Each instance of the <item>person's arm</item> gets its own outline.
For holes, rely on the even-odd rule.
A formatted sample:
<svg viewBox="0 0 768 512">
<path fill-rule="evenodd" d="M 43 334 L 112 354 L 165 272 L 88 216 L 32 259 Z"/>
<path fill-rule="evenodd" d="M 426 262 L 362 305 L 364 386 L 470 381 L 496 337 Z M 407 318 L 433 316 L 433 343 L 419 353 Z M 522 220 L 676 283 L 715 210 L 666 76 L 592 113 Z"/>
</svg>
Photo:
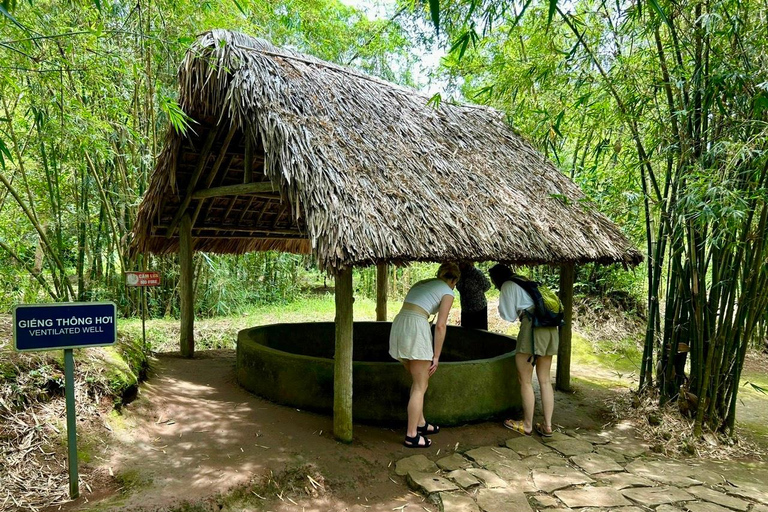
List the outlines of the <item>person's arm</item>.
<svg viewBox="0 0 768 512">
<path fill-rule="evenodd" d="M 502 286 L 500 290 L 499 303 L 498 310 L 501 318 L 510 322 L 514 322 L 518 320 L 517 307 L 517 302 L 514 290 L 514 283 L 507 281 Z"/>
<path fill-rule="evenodd" d="M 438 311 L 437 322 L 435 326 L 434 343 L 434 354 L 432 363 L 429 369 L 429 375 L 431 376 L 437 369 L 447 329 L 447 322 L 450 310 L 452 306 L 454 298 L 452 295 L 443 295 Z"/>
</svg>

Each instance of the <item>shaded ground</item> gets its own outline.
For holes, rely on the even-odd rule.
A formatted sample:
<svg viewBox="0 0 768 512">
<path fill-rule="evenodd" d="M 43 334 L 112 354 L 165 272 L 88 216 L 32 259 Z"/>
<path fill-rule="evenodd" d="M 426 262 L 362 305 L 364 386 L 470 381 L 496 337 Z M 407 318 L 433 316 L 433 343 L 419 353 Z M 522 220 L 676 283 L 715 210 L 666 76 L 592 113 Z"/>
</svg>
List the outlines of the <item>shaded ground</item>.
<svg viewBox="0 0 768 512">
<path fill-rule="evenodd" d="M 401 446 L 402 432 L 373 426 L 355 425 L 355 443 L 343 446 L 332 438 L 332 418 L 270 403 L 242 390 L 234 380 L 234 351 L 208 351 L 189 361 L 173 355 L 160 355 L 153 378 L 142 389 L 141 398 L 129 406 L 114 430 L 119 445 L 110 448 L 112 456 L 103 462 L 104 473 L 112 473 L 121 489 L 121 494 L 100 504 L 98 509 L 165 510 L 184 501 L 197 502 L 270 474 L 278 474 L 288 469 L 317 469 L 329 491 L 321 498 L 310 499 L 308 495 L 290 497 L 298 503 L 311 502 L 320 510 L 392 510 L 405 504 L 434 507 L 403 486 L 402 480 L 393 478 L 391 467 L 394 461 L 415 453 Z M 575 430 L 598 430 L 607 420 L 604 397 L 595 392 L 558 395 L 557 421 L 562 427 Z M 420 453 L 431 456 L 471 447 L 503 443 L 511 434 L 499 424 L 487 422 L 447 429 L 434 439 L 433 447 Z M 275 496 L 264 496 L 265 511 L 282 504 L 288 510 L 296 506 Z M 81 499 L 71 509 L 90 509 L 94 505 Z"/>
</svg>

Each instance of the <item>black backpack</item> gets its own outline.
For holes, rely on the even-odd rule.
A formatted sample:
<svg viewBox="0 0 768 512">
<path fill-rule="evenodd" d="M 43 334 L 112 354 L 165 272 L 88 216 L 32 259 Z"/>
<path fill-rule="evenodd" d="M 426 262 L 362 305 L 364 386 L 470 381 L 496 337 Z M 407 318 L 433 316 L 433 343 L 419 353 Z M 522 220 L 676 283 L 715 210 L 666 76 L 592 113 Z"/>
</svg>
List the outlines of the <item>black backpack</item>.
<svg viewBox="0 0 768 512">
<path fill-rule="evenodd" d="M 564 323 L 564 315 L 562 303 L 557 295 L 547 287 L 539 283 L 518 275 L 513 275 L 510 280 L 522 287 L 531 297 L 534 303 L 534 310 L 531 316 L 533 327 L 561 327 Z"/>
</svg>

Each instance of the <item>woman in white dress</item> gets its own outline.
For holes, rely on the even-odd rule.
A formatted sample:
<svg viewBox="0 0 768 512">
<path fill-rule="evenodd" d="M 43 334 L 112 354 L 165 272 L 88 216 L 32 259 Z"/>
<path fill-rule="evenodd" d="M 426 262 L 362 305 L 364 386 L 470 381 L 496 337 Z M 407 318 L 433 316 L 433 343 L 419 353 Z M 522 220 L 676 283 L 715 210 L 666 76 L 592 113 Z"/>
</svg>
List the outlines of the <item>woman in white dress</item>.
<svg viewBox="0 0 768 512">
<path fill-rule="evenodd" d="M 393 321 L 390 337 L 390 355 L 401 362 L 412 377 L 412 383 L 407 410 L 408 422 L 404 445 L 410 448 L 425 448 L 431 446 L 431 440 L 426 436 L 439 433 L 440 427 L 427 423 L 423 413 L 424 395 L 427 389 L 429 377 L 437 370 L 447 327 L 447 320 L 454 298 L 454 289 L 460 276 L 459 266 L 454 263 L 443 263 L 438 270 L 436 278 L 420 281 L 412 286 L 405 298 L 402 308 Z M 434 347 L 428 316 L 437 314 L 434 336 Z"/>
</svg>

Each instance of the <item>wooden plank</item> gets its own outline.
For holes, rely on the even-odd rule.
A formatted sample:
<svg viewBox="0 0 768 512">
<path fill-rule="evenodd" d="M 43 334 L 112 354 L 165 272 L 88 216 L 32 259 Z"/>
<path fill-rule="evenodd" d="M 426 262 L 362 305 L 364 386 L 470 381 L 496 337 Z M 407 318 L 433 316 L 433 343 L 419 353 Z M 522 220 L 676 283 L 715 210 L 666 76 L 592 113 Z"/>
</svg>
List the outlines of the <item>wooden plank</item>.
<svg viewBox="0 0 768 512">
<path fill-rule="evenodd" d="M 190 214 L 186 214 L 181 217 L 180 230 L 180 249 L 179 253 L 180 267 L 180 314 L 181 318 L 180 335 L 180 350 L 183 357 L 192 358 L 194 354 L 194 314 L 193 263 L 192 259 L 193 253 L 192 227 Z"/>
<path fill-rule="evenodd" d="M 379 263 L 377 266 L 377 285 L 376 308 L 376 321 L 387 321 L 387 289 L 388 281 L 387 276 L 387 263 Z"/>
<path fill-rule="evenodd" d="M 245 145 L 244 168 L 244 184 L 248 184 L 253 182 L 253 164 L 254 148 L 253 139 L 250 128 L 246 127 L 244 129 Z"/>
<path fill-rule="evenodd" d="M 564 312 L 564 325 L 558 329 L 560 337 L 558 351 L 556 375 L 556 389 L 562 391 L 570 391 L 570 372 L 572 329 L 573 303 L 573 291 L 575 275 L 575 266 L 569 263 L 561 265 L 560 276 L 560 298 L 563 304 Z"/>
<path fill-rule="evenodd" d="M 208 158 L 211 152 L 212 147 L 218 133 L 218 127 L 210 130 L 207 138 L 201 152 L 200 158 L 187 186 L 186 194 L 182 200 L 178 209 L 170 225 L 170 228 L 166 234 L 169 239 L 172 236 L 182 216 L 186 211 L 192 199 L 192 195 L 197 185 L 197 182 L 206 166 Z"/>
<path fill-rule="evenodd" d="M 274 192 L 274 188 L 270 181 L 264 182 L 242 184 L 230 185 L 204 189 L 200 189 L 194 192 L 191 197 L 193 199 L 200 199 L 216 197 L 245 195 L 259 193 Z"/>
<path fill-rule="evenodd" d="M 334 412 L 333 425 L 335 438 L 342 442 L 351 443 L 353 436 L 352 416 L 353 350 L 353 305 L 352 268 L 348 267 L 338 271 L 335 277 L 335 304 L 336 308 L 335 329 L 334 386 Z"/>
</svg>

